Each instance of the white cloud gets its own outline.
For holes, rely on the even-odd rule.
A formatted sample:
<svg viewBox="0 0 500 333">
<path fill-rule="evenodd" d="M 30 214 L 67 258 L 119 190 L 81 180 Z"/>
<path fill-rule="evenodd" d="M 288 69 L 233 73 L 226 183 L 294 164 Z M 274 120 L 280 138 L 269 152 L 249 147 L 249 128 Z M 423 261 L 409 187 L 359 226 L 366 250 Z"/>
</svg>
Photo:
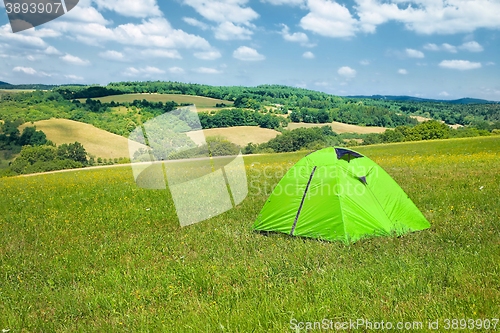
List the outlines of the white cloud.
<svg viewBox="0 0 500 333">
<path fill-rule="evenodd" d="M 34 69 L 30 67 L 26 67 L 18 66 L 19 67 L 14 67 L 13 70 L 15 72 L 19 72 L 30 75 L 36 75 L 37 73 L 38 72 Z"/>
<path fill-rule="evenodd" d="M 398 74 L 404 75 L 408 74 L 408 71 L 405 69 L 399 69 L 398 72 Z"/>
<path fill-rule="evenodd" d="M 353 69 L 347 66 L 343 66 L 338 69 L 337 73 L 342 76 L 348 78 L 353 78 L 355 77 L 357 73 L 356 70 Z"/>
<path fill-rule="evenodd" d="M 295 42 L 302 43 L 300 44 L 305 44 L 309 41 L 308 37 L 305 33 L 301 32 L 297 32 L 290 34 L 288 25 L 282 24 L 282 29 L 281 34 L 286 41 Z"/>
<path fill-rule="evenodd" d="M 425 45 L 424 46 L 423 48 L 430 51 L 446 51 L 451 53 L 455 53 L 457 52 L 457 48 L 454 46 L 450 44 L 446 43 L 444 43 L 439 46 L 433 43 L 429 43 Z"/>
<path fill-rule="evenodd" d="M 308 51 L 304 53 L 303 53 L 302 57 L 308 59 L 314 59 L 315 57 L 315 56 L 312 52 Z"/>
<path fill-rule="evenodd" d="M 16 33 L 12 33 L 9 23 L 4 25 L 0 27 L 0 43 L 4 43 L 10 48 L 17 48 L 33 50 L 34 49 L 42 50 L 47 49 L 48 45 L 41 37 L 30 35 L 24 32 Z"/>
<path fill-rule="evenodd" d="M 405 51 L 407 56 L 413 58 L 424 58 L 425 56 L 423 52 L 413 49 L 407 48 Z"/>
<path fill-rule="evenodd" d="M 184 3 L 192 7 L 201 15 L 206 19 L 212 21 L 219 23 L 228 22 L 246 24 L 259 17 L 259 14 L 249 7 L 245 7 L 247 0 L 183 0 Z"/>
<path fill-rule="evenodd" d="M 368 60 L 361 60 L 360 63 L 361 65 L 366 66 L 370 65 L 370 61 Z"/>
<path fill-rule="evenodd" d="M 62 53 L 54 47 L 53 46 L 49 46 L 45 49 L 44 53 L 50 55 L 59 55 Z"/>
<path fill-rule="evenodd" d="M 266 57 L 258 53 L 255 49 L 245 46 L 241 46 L 233 52 L 233 57 L 240 60 L 247 61 L 257 61 L 264 60 L 265 58 Z"/>
<path fill-rule="evenodd" d="M 82 66 L 90 64 L 91 63 L 87 60 L 84 60 L 76 56 L 70 55 L 71 54 L 67 54 L 61 57 L 60 58 L 60 59 L 66 62 L 71 64 L 76 65 Z"/>
<path fill-rule="evenodd" d="M 284 5 L 297 6 L 301 6 L 305 4 L 306 0 L 261 0 L 262 2 L 269 3 L 273 5 Z"/>
<path fill-rule="evenodd" d="M 251 39 L 252 31 L 247 28 L 237 25 L 231 22 L 224 22 L 217 26 L 214 30 L 215 34 L 215 38 L 221 40 L 246 40 Z"/>
<path fill-rule="evenodd" d="M 123 75 L 130 76 L 143 76 L 148 77 L 155 74 L 163 74 L 166 72 L 165 71 L 155 67 L 149 66 L 142 68 L 128 67 Z"/>
<path fill-rule="evenodd" d="M 99 56 L 106 59 L 113 60 L 123 60 L 124 58 L 124 57 L 123 53 L 117 51 L 111 50 L 107 50 L 109 51 L 99 53 Z"/>
<path fill-rule="evenodd" d="M 459 47 L 460 49 L 469 51 L 470 52 L 482 52 L 484 49 L 480 44 L 475 41 L 470 41 L 463 44 Z"/>
<path fill-rule="evenodd" d="M 198 27 L 199 28 L 203 30 L 207 30 L 209 27 L 208 25 L 194 18 L 186 17 L 185 18 L 184 16 L 183 21 L 192 26 Z"/>
<path fill-rule="evenodd" d="M 161 16 L 162 14 L 157 4 L 157 0 L 139 0 L 141 1 L 133 0 L 93 0 L 97 5 L 99 10 L 105 9 L 113 11 L 123 16 L 131 17 L 144 18 L 152 16 Z"/>
<path fill-rule="evenodd" d="M 455 53 L 457 52 L 457 48 L 454 46 L 447 43 L 446 43 L 442 44 L 443 51 L 444 50 L 451 53 Z"/>
<path fill-rule="evenodd" d="M 221 57 L 221 53 L 220 52 L 216 50 L 212 50 L 212 51 L 199 52 L 195 53 L 194 54 L 195 57 L 203 60 L 213 60 L 217 59 Z"/>
<path fill-rule="evenodd" d="M 192 70 L 194 71 L 201 74 L 218 74 L 222 73 L 222 71 L 212 68 L 202 67 L 197 68 Z"/>
<path fill-rule="evenodd" d="M 437 45 L 433 43 L 429 43 L 425 45 L 424 44 L 424 49 L 431 51 L 439 51 L 440 49 L 441 48 Z"/>
<path fill-rule="evenodd" d="M 111 22 L 105 19 L 102 14 L 97 11 L 97 9 L 89 5 L 85 5 L 80 2 L 80 3 L 69 12 L 62 17 L 56 20 L 49 23 L 49 26 L 54 26 L 55 22 L 57 24 L 65 22 L 78 23 L 76 22 L 85 23 L 93 23 L 103 25 L 107 25 L 111 23 Z"/>
<path fill-rule="evenodd" d="M 403 23 L 407 29 L 422 34 L 451 34 L 472 32 L 477 29 L 481 28 L 500 29 L 500 20 L 498 20 L 498 14 L 500 11 L 500 1 L 480 0 L 469 1 L 455 0 L 411 0 L 407 1 L 393 0 L 389 0 L 383 3 L 378 0 L 356 0 L 357 4 L 356 9 L 357 13 L 360 18 L 360 24 L 363 31 L 370 32 L 374 32 L 377 26 L 392 20 Z"/>
<path fill-rule="evenodd" d="M 144 49 L 135 53 L 138 53 L 143 57 L 168 58 L 171 59 L 182 59 L 182 57 L 178 51 L 177 50 L 161 49 Z"/>
<path fill-rule="evenodd" d="M 95 23 L 71 23 L 55 20 L 50 23 L 58 30 L 75 37 L 77 40 L 91 45 L 100 46 L 104 43 L 109 42 L 116 42 L 124 45 L 163 49 L 164 48 L 169 49 L 185 48 L 190 49 L 210 49 L 211 47 L 207 40 L 201 37 L 187 33 L 178 29 L 173 29 L 168 21 L 162 17 L 146 19 L 139 24 L 129 23 L 123 24 L 113 28 L 109 28 L 104 25 Z"/>
<path fill-rule="evenodd" d="M 73 75 L 64 75 L 65 78 L 75 81 L 83 81 L 84 79 L 84 78 L 79 76 Z"/>
<path fill-rule="evenodd" d="M 477 62 L 473 62 L 466 60 L 444 60 L 438 65 L 441 67 L 450 69 L 465 70 L 477 69 L 482 67 L 481 63 Z"/>
<path fill-rule="evenodd" d="M 443 91 L 439 93 L 439 96 L 447 97 L 451 95 L 447 92 L 445 91 Z"/>
<path fill-rule="evenodd" d="M 175 74 L 180 74 L 184 73 L 184 69 L 183 69 L 179 67 L 172 67 L 168 69 L 169 72 Z"/>
<path fill-rule="evenodd" d="M 308 30 L 323 36 L 330 37 L 349 37 L 354 36 L 357 29 L 357 22 L 346 7 L 330 0 L 308 0 L 307 5 L 310 11 L 306 16 L 301 19 L 300 25 L 303 29 Z"/>
</svg>

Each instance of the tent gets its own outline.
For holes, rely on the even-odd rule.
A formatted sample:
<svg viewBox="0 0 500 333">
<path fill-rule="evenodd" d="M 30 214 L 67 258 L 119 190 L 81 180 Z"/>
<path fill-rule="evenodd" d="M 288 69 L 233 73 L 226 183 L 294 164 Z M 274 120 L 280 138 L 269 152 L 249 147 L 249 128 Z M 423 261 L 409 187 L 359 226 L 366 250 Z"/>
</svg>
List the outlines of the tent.
<svg viewBox="0 0 500 333">
<path fill-rule="evenodd" d="M 338 147 L 329 147 L 306 155 L 291 168 L 279 182 L 263 207 L 253 226 L 254 230 L 286 233 L 295 236 L 308 237 L 332 241 L 338 240 L 349 243 L 369 236 L 400 235 L 413 231 L 422 230 L 430 227 L 429 223 L 412 201 L 396 182 L 376 163 L 359 153 L 349 149 Z"/>
</svg>

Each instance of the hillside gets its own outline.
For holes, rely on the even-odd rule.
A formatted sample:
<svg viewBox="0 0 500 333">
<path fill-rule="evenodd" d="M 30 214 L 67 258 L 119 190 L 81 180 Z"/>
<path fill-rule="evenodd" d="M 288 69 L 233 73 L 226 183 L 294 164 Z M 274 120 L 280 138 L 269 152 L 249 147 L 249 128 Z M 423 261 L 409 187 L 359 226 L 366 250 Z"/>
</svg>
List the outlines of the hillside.
<svg viewBox="0 0 500 333">
<path fill-rule="evenodd" d="M 135 100 L 141 100 L 145 99 L 151 102 L 166 102 L 173 101 L 179 104 L 194 104 L 197 108 L 198 111 L 207 111 L 216 108 L 216 104 L 224 104 L 231 107 L 234 103 L 230 101 L 217 99 L 208 97 L 187 95 L 171 94 L 141 93 L 143 94 L 130 94 L 109 96 L 97 98 L 93 98 L 93 100 L 98 100 L 102 103 L 109 103 L 113 101 L 117 103 L 131 103 Z M 86 99 L 78 99 L 83 103 Z"/>
<path fill-rule="evenodd" d="M 36 130 L 41 130 L 46 134 L 48 139 L 59 145 L 65 143 L 71 143 L 77 141 L 83 145 L 88 153 L 96 157 L 107 158 L 125 158 L 129 157 L 128 143 L 128 139 L 121 136 L 104 131 L 91 125 L 75 121 L 64 119 L 52 119 L 35 122 Z M 33 124 L 28 123 L 21 126 L 21 129 L 27 126 L 32 126 Z"/>
<path fill-rule="evenodd" d="M 335 121 L 331 123 L 320 124 L 314 123 L 316 124 L 306 123 L 289 123 L 287 129 L 292 130 L 298 128 L 307 128 L 316 127 L 331 126 L 333 131 L 339 134 L 346 133 L 366 134 L 371 133 L 382 133 L 387 129 L 383 127 L 369 126 L 361 126 L 346 124 Z"/>
<path fill-rule="evenodd" d="M 266 142 L 275 137 L 279 134 L 279 132 L 271 129 L 266 129 L 254 126 L 238 126 L 236 127 L 221 128 L 207 129 L 203 130 L 205 137 L 216 136 L 220 136 L 225 138 L 231 142 L 243 147 L 250 143 L 258 144 Z M 198 131 L 194 131 L 190 136 L 193 140 L 198 132 Z"/>
</svg>

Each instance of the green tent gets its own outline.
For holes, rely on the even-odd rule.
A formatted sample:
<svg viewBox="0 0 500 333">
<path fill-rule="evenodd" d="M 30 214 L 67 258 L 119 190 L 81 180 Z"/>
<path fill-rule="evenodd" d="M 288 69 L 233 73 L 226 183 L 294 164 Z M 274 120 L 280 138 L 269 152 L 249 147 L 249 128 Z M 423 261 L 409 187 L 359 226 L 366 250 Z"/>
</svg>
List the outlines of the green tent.
<svg viewBox="0 0 500 333">
<path fill-rule="evenodd" d="M 339 240 L 349 243 L 369 236 L 400 235 L 413 231 L 427 229 L 430 224 L 400 186 L 376 163 L 359 153 L 349 149 L 337 147 L 330 147 L 312 153 L 304 157 L 289 170 L 277 185 L 265 204 L 253 226 L 254 230 L 286 233 L 295 236 L 300 236 L 328 240 Z"/>
</svg>

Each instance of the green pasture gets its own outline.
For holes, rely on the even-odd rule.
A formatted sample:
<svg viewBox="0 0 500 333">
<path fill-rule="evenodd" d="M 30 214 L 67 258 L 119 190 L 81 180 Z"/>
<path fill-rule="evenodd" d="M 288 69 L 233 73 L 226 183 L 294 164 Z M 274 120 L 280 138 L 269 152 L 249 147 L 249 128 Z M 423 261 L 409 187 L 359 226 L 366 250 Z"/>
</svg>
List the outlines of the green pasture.
<svg viewBox="0 0 500 333">
<path fill-rule="evenodd" d="M 331 320 L 335 322 L 363 319 L 375 322 L 423 322 L 422 331 L 428 331 L 428 322 L 438 320 L 443 332 L 446 319 L 492 319 L 500 317 L 500 140 L 499 136 L 361 147 L 360 151 L 381 165 L 403 188 L 431 223 L 431 229 L 398 237 L 371 238 L 349 245 L 298 238 L 277 234 L 264 235 L 252 232 L 251 226 L 273 187 L 287 170 L 308 152 L 245 156 L 249 196 L 236 208 L 212 219 L 184 228 L 179 227 L 171 196 L 167 190 L 144 190 L 136 187 L 129 166 L 0 179 L 0 329 L 20 332 L 291 332 L 297 322 Z"/>
</svg>

